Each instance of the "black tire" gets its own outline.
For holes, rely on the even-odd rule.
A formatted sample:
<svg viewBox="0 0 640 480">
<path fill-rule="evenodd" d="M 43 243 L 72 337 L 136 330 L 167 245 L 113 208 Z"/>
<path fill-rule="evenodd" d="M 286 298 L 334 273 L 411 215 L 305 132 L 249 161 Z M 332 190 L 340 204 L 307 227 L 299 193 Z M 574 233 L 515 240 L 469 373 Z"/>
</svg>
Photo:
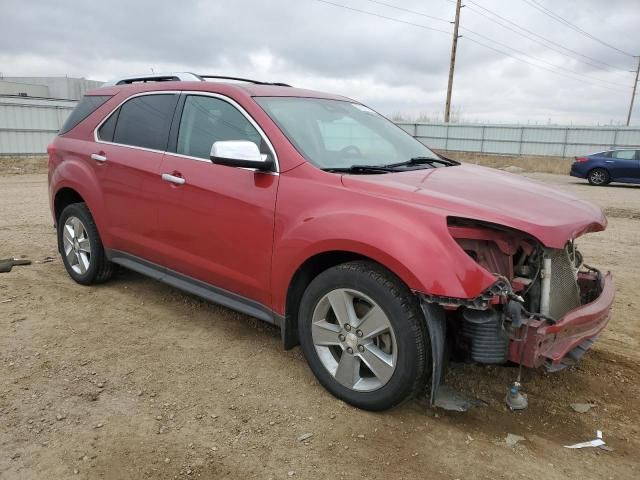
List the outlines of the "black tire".
<svg viewBox="0 0 640 480">
<path fill-rule="evenodd" d="M 404 284 L 393 274 L 376 263 L 367 261 L 353 261 L 333 267 L 319 274 L 310 284 L 303 295 L 299 311 L 299 332 L 301 347 L 311 369 L 321 384 L 336 397 L 352 405 L 366 410 L 377 411 L 391 408 L 409 399 L 424 388 L 426 378 L 431 369 L 430 362 L 431 357 L 429 341 L 426 332 L 424 319 L 418 300 Z M 322 362 L 314 345 L 311 330 L 313 314 L 321 299 L 330 292 L 340 288 L 356 290 L 363 293 L 376 303 L 385 313 L 393 330 L 397 352 L 397 358 L 394 371 L 387 383 L 373 391 L 357 391 L 340 384 Z"/>
<path fill-rule="evenodd" d="M 64 208 L 58 221 L 57 228 L 58 249 L 60 253 L 67 272 L 73 280 L 82 285 L 88 285 L 102 283 L 112 278 L 116 270 L 116 265 L 112 263 L 107 259 L 103 245 L 93 218 L 88 208 L 85 203 L 74 203 Z M 76 217 L 82 222 L 90 245 L 91 251 L 89 265 L 84 273 L 80 273 L 73 269 L 65 252 L 63 238 L 65 224 L 70 217 Z"/>
<path fill-rule="evenodd" d="M 587 178 L 590 184 L 594 186 L 602 186 L 606 185 L 610 183 L 610 175 L 608 171 L 604 168 L 597 167 L 591 170 L 588 174 Z"/>
</svg>

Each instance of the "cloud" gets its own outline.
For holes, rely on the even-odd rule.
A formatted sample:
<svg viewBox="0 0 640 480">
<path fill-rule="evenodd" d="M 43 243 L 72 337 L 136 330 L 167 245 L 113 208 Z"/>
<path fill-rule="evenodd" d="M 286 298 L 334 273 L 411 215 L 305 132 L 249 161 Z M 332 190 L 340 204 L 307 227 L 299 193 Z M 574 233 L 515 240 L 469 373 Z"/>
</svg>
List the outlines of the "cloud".
<svg viewBox="0 0 640 480">
<path fill-rule="evenodd" d="M 104 79 L 150 71 L 187 71 L 244 76 L 284 82 L 307 88 L 327 90 L 357 99 L 386 114 L 396 113 L 441 115 L 445 98 L 451 39 L 449 35 L 332 6 L 315 0 L 185 0 L 181 2 L 160 2 L 148 0 L 113 0 L 109 2 L 23 0 L 5 0 L 0 25 L 4 40 L 0 45 L 0 69 L 4 75 L 65 75 Z M 462 29 L 455 75 L 453 102 L 465 120 L 508 122 L 543 121 L 589 123 L 625 120 L 633 76 L 627 71 L 606 72 L 587 64 L 593 61 L 568 52 L 569 58 L 491 22 L 477 12 L 490 16 L 481 6 L 496 12 L 548 40 L 585 55 L 629 70 L 633 60 L 547 17 L 526 2 L 501 0 L 475 0 L 462 9 Z M 541 4 L 622 50 L 635 52 L 640 44 L 638 0 L 569 0 L 562 2 L 539 0 Z M 330 0 L 340 4 L 405 21 L 450 31 L 451 25 L 365 0 Z M 445 19 L 453 18 L 454 4 L 445 1 L 387 0 L 384 2 Z M 565 76 L 555 74 L 475 44 L 474 39 L 522 59 L 511 47 L 548 63 L 526 58 L 530 62 L 555 71 L 557 65 Z M 498 45 L 463 29 L 471 30 L 503 44 Z"/>
</svg>

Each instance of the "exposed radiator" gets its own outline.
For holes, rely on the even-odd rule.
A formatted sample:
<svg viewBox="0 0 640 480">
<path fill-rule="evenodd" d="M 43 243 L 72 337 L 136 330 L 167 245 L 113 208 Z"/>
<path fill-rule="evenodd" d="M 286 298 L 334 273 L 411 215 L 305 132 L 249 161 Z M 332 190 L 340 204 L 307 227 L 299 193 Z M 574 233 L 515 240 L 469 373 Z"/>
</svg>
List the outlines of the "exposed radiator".
<svg viewBox="0 0 640 480">
<path fill-rule="evenodd" d="M 551 261 L 550 289 L 549 306 L 549 316 L 557 320 L 574 308 L 580 306 L 580 292 L 577 280 L 577 268 L 571 258 L 568 249 L 559 249 L 547 250 L 546 255 Z"/>
</svg>

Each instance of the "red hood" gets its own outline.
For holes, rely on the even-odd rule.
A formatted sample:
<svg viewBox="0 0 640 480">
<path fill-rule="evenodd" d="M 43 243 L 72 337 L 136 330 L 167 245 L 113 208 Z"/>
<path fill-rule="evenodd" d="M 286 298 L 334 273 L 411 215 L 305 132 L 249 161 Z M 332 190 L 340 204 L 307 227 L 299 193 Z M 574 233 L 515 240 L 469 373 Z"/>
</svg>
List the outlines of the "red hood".
<svg viewBox="0 0 640 480">
<path fill-rule="evenodd" d="M 488 168 L 464 164 L 459 166 L 375 175 L 343 175 L 343 184 L 347 187 L 422 205 L 446 215 L 481 220 L 507 226 L 528 233 L 550 248 L 562 248 L 567 241 L 587 232 L 604 230 L 607 221 L 599 207 L 572 195 L 524 177 Z"/>
</svg>

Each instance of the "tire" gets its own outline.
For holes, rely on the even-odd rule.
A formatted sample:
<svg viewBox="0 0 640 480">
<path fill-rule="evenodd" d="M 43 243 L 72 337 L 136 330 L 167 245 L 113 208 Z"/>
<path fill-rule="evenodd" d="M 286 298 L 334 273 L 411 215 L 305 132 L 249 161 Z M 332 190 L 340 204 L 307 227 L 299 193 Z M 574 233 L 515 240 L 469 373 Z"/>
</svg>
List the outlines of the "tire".
<svg viewBox="0 0 640 480">
<path fill-rule="evenodd" d="M 116 266 L 107 259 L 103 245 L 91 213 L 85 203 L 77 203 L 66 206 L 61 214 L 57 226 L 58 249 L 61 254 L 63 262 L 68 274 L 78 283 L 84 285 L 96 284 L 105 282 L 111 278 L 115 272 Z"/>
<path fill-rule="evenodd" d="M 588 172 L 587 178 L 590 184 L 596 186 L 602 186 L 607 185 L 610 181 L 610 175 L 608 171 L 604 168 L 595 168 Z"/>
<path fill-rule="evenodd" d="M 298 316 L 300 341 L 303 352 L 312 371 L 322 385 L 337 398 L 362 409 L 374 411 L 389 409 L 409 399 L 424 388 L 427 374 L 430 370 L 430 348 L 423 315 L 417 299 L 397 277 L 376 263 L 365 261 L 354 261 L 335 266 L 319 274 L 309 285 L 302 298 Z"/>
</svg>

